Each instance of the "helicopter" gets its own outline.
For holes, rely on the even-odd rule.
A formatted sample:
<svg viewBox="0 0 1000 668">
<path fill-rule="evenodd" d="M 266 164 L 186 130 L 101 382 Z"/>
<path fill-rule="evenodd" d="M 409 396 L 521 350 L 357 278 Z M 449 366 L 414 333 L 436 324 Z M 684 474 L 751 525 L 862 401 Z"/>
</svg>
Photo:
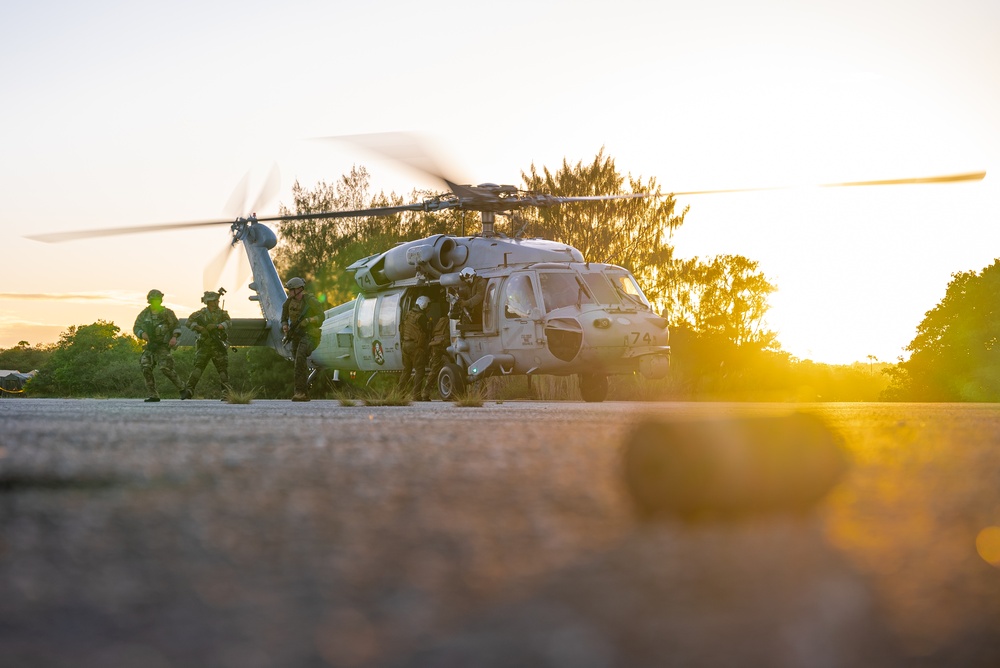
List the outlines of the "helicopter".
<svg viewBox="0 0 1000 668">
<path fill-rule="evenodd" d="M 644 193 L 580 196 L 558 196 L 490 183 L 464 186 L 411 158 L 385 154 L 438 179 L 449 191 L 409 204 L 348 210 L 258 217 L 256 213 L 224 221 L 206 221 L 35 235 L 28 238 L 44 241 L 63 241 L 79 238 L 208 225 L 230 225 L 230 249 L 242 244 L 252 275 L 250 299 L 259 303 L 263 318 L 233 319 L 229 345 L 266 345 L 291 360 L 291 345 L 283 339 L 281 312 L 287 294 L 269 253 L 278 243 L 267 222 L 393 215 L 404 212 L 437 212 L 453 209 L 480 214 L 481 232 L 465 236 L 440 234 L 404 243 L 354 262 L 345 270 L 353 274 L 358 290 L 357 298 L 326 310 L 319 343 L 310 356 L 311 383 L 323 369 L 332 371 L 334 383 L 342 382 L 341 374 L 402 371 L 402 319 L 419 297 L 429 297 L 429 316 L 450 318 L 450 339 L 445 362 L 436 379 L 429 379 L 445 401 L 462 394 L 467 386 L 492 376 L 578 375 L 581 398 L 587 402 L 602 402 L 608 397 L 608 376 L 638 373 L 651 380 L 665 378 L 671 369 L 668 321 L 655 312 L 635 277 L 623 266 L 588 261 L 579 250 L 567 244 L 544 239 L 509 236 L 496 230 L 496 216 L 513 216 L 524 209 L 541 209 L 574 203 L 649 197 Z M 473 313 L 456 313 L 448 307 L 463 286 L 461 271 L 470 268 L 487 283 L 482 306 Z M 821 187 L 839 187 L 982 180 L 985 171 L 945 176 L 826 184 Z M 753 188 L 673 193 L 677 196 L 774 188 Z M 275 190 L 273 172 L 265 189 Z M 180 344 L 190 344 L 194 337 L 185 334 Z"/>
</svg>

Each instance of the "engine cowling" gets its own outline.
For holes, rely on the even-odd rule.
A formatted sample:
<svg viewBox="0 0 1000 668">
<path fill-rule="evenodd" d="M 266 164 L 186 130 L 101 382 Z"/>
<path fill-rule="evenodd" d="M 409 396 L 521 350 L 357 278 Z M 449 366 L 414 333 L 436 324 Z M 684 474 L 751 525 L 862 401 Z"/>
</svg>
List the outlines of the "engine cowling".
<svg viewBox="0 0 1000 668">
<path fill-rule="evenodd" d="M 363 259 L 351 265 L 347 270 L 354 272 L 357 283 L 363 292 L 384 287 L 396 281 L 409 279 L 422 275 L 428 278 L 438 278 L 441 274 L 451 272 L 464 263 L 468 257 L 468 248 L 452 237 L 445 235 L 436 235 L 428 238 L 399 245 L 389 251 Z"/>
</svg>

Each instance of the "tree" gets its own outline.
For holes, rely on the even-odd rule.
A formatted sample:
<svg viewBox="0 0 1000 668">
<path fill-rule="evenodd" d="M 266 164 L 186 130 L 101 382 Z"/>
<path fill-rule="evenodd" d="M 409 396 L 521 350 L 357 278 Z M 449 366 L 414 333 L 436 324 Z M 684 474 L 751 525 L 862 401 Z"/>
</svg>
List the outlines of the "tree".
<svg viewBox="0 0 1000 668">
<path fill-rule="evenodd" d="M 128 334 L 120 334 L 120 328 L 112 322 L 98 321 L 90 325 L 72 326 L 61 334 L 60 339 L 49 357 L 39 370 L 39 374 L 28 383 L 28 392 L 42 396 L 139 396 L 145 391 L 138 363 L 141 346 L 135 338 Z"/>
<path fill-rule="evenodd" d="M 55 348 L 55 344 L 37 344 L 33 346 L 27 341 L 21 340 L 16 346 L 6 349 L 0 349 L 0 369 L 15 370 L 24 373 L 34 370 L 40 369 Z"/>
<path fill-rule="evenodd" d="M 760 270 L 758 262 L 739 255 L 720 255 L 705 263 L 696 258 L 675 263 L 673 270 L 677 275 L 671 283 L 670 302 L 670 316 L 673 323 L 688 323 L 695 332 L 715 335 L 736 348 L 751 346 L 758 349 L 777 349 L 776 333 L 765 328 L 764 321 L 768 308 L 768 296 L 778 289 Z"/>
<path fill-rule="evenodd" d="M 1000 401 L 1000 258 L 980 272 L 968 271 L 953 274 L 943 299 L 927 313 L 917 329 L 917 334 L 907 347 L 911 356 L 889 372 L 892 382 L 885 395 L 888 399 L 927 401 Z"/>
<path fill-rule="evenodd" d="M 562 196 L 622 195 L 645 192 L 649 197 L 588 203 L 567 204 L 524 214 L 528 229 L 532 234 L 569 244 L 580 250 L 588 261 L 616 264 L 629 270 L 637 277 L 655 308 L 661 312 L 667 309 L 667 296 L 672 275 L 669 270 L 674 261 L 673 248 L 669 241 L 674 231 L 682 225 L 687 210 L 677 214 L 675 198 L 665 194 L 653 178 L 644 183 L 640 178 L 624 177 L 618 173 L 613 159 L 604 155 L 603 147 L 591 163 L 584 165 L 582 160 L 572 167 L 564 158 L 561 168 L 554 173 L 545 167 L 540 174 L 534 164 L 522 176 L 527 189 Z"/>
<path fill-rule="evenodd" d="M 410 212 L 386 216 L 362 216 L 334 219 L 307 219 L 280 223 L 280 241 L 275 253 L 275 264 L 283 277 L 299 276 L 310 282 L 310 290 L 332 306 L 352 299 L 358 290 L 353 275 L 346 271 L 347 267 L 359 260 L 384 251 L 403 241 L 444 233 L 458 233 L 463 226 L 462 211 L 448 211 L 438 214 Z M 396 193 L 370 195 L 370 173 L 363 167 L 355 166 L 334 184 L 319 182 L 313 190 L 304 189 L 297 181 L 293 186 L 294 214 L 301 214 L 380 207 L 396 206 L 430 196 L 429 192 L 414 190 L 406 201 Z M 281 213 L 288 214 L 293 212 L 282 206 Z"/>
</svg>

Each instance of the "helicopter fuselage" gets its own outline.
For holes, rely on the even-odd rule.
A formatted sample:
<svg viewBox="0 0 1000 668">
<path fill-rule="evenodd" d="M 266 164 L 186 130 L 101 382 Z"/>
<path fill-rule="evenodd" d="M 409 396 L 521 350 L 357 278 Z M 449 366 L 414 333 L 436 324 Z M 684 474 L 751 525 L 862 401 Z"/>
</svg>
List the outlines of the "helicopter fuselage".
<svg viewBox="0 0 1000 668">
<path fill-rule="evenodd" d="M 665 319 L 654 313 L 633 276 L 624 268 L 614 265 L 585 262 L 577 249 L 546 240 L 522 240 L 503 237 L 454 237 L 441 235 L 405 244 L 352 265 L 360 286 L 368 286 L 356 299 L 327 310 L 320 343 L 310 359 L 318 366 L 343 371 L 399 371 L 402 367 L 401 321 L 418 296 L 430 297 L 429 317 L 448 317 L 448 292 L 462 288 L 458 270 L 470 265 L 487 282 L 482 308 L 451 320 L 450 373 L 460 377 L 439 385 L 439 390 L 494 375 L 577 374 L 598 387 L 591 400 L 603 400 L 608 375 L 639 372 L 650 378 L 663 378 L 669 369 L 669 337 Z"/>
</svg>

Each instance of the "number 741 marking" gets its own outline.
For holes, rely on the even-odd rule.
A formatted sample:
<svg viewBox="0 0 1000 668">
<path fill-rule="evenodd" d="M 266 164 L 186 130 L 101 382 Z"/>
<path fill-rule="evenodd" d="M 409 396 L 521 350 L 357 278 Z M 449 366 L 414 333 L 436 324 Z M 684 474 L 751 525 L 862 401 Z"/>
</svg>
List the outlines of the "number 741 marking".
<svg viewBox="0 0 1000 668">
<path fill-rule="evenodd" d="M 646 345 L 651 345 L 655 344 L 655 337 L 650 335 L 648 332 L 642 333 L 633 331 L 625 335 L 625 345 L 635 345 L 641 342 Z"/>
</svg>

